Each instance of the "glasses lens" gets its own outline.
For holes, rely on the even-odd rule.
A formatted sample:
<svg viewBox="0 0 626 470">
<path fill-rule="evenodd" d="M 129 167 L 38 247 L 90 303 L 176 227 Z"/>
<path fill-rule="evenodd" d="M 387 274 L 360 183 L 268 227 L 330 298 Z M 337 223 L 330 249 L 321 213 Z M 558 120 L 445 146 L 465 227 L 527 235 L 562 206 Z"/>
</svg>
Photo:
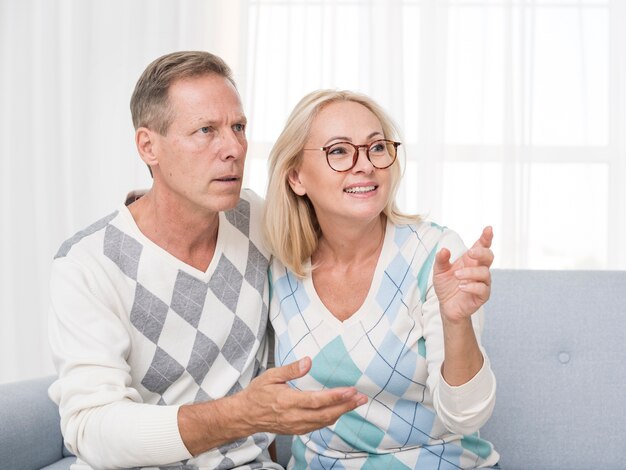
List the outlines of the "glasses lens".
<svg viewBox="0 0 626 470">
<path fill-rule="evenodd" d="M 396 146 L 391 142 L 383 140 L 379 140 L 372 143 L 369 147 L 369 157 L 373 166 L 377 168 L 385 168 L 391 165 L 394 161 L 396 157 Z"/>
<path fill-rule="evenodd" d="M 351 168 L 353 163 L 353 156 L 356 149 L 348 143 L 340 142 L 329 147 L 327 151 L 327 160 L 332 169 L 339 171 L 345 171 Z"/>
</svg>

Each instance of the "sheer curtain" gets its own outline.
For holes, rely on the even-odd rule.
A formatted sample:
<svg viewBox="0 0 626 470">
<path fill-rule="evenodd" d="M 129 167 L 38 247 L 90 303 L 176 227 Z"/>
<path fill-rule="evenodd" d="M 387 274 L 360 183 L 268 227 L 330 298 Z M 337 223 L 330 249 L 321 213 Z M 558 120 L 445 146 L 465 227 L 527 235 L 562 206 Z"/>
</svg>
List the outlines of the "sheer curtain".
<svg viewBox="0 0 626 470">
<path fill-rule="evenodd" d="M 46 324 L 50 262 L 63 240 L 116 208 L 130 189 L 147 187 L 150 183 L 148 172 L 136 153 L 129 107 L 130 94 L 140 73 L 150 61 L 165 53 L 182 49 L 201 49 L 215 51 L 235 67 L 239 59 L 239 3 L 229 1 L 95 0 L 0 0 L 0 189 L 1 193 L 0 254 L 0 383 L 53 372 L 47 345 Z"/>
<path fill-rule="evenodd" d="M 312 89 L 322 87 L 356 89 L 372 95 L 387 108 L 403 129 L 406 154 L 404 183 L 398 199 L 405 210 L 421 213 L 460 232 L 466 242 L 472 242 L 486 223 L 495 226 L 496 266 L 509 268 L 626 269 L 626 194 L 620 183 L 626 181 L 624 109 L 626 96 L 625 2 L 604 0 L 401 0 L 291 2 L 260 0 L 249 1 L 247 74 L 248 109 L 253 115 L 252 141 L 258 146 L 251 166 L 256 166 L 254 185 L 261 192 L 264 187 L 264 159 L 287 114 L 301 96 Z"/>
<path fill-rule="evenodd" d="M 234 69 L 250 122 L 246 184 L 264 195 L 267 154 L 293 106 L 305 93 L 320 87 L 347 88 L 369 93 L 386 108 L 404 131 L 405 173 L 398 201 L 405 210 L 422 213 L 458 231 L 470 243 L 486 223 L 495 226 L 496 266 L 516 268 L 626 268 L 626 161 L 626 2 L 605 0 L 319 0 L 315 1 L 233 0 L 0 0 L 0 271 L 0 383 L 52 372 L 46 336 L 49 266 L 62 240 L 114 209 L 129 189 L 149 186 L 148 173 L 135 152 L 128 102 L 136 79 L 149 62 L 163 53 L 183 49 L 206 49 L 221 55 Z"/>
</svg>

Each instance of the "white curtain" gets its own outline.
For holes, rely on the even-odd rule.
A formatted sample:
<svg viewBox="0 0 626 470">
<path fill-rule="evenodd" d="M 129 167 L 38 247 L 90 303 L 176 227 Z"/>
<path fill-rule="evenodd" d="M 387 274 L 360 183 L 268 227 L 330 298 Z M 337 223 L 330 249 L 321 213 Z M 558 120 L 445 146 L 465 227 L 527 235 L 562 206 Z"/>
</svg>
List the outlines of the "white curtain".
<svg viewBox="0 0 626 470">
<path fill-rule="evenodd" d="M 291 108 L 306 93 L 319 87 L 346 88 L 369 93 L 386 108 L 404 131 L 405 175 L 398 201 L 405 210 L 422 213 L 458 231 L 470 243 L 486 223 L 494 225 L 497 267 L 570 269 L 579 268 L 626 269 L 626 137 L 626 2 L 622 0 L 319 0 L 315 1 L 231 0 L 0 0 L 0 383 L 52 372 L 46 336 L 49 264 L 62 241 L 91 222 L 112 211 L 130 189 L 149 186 L 148 173 L 135 152 L 128 102 L 136 79 L 149 62 L 163 53 L 183 49 L 206 49 L 221 55 L 234 69 L 250 122 L 246 184 L 265 194 L 266 157 Z"/>
<path fill-rule="evenodd" d="M 257 189 L 262 190 L 264 159 L 287 114 L 303 94 L 318 87 L 357 89 L 369 94 L 384 105 L 404 130 L 405 176 L 399 200 L 404 210 L 421 213 L 460 232 L 466 242 L 472 242 L 486 223 L 495 226 L 496 267 L 554 269 L 626 269 L 626 261 L 626 171 L 626 1 L 617 0 L 396 0 L 291 2 L 262 0 L 249 1 L 247 73 L 248 108 L 254 118 L 253 141 L 257 146 Z"/>
<path fill-rule="evenodd" d="M 191 0 L 182 1 L 162 0 L 0 0 L 0 208 L 0 383 L 53 372 L 47 345 L 46 324 L 50 264 L 61 243 L 77 231 L 114 210 L 131 188 L 146 188 L 150 183 L 149 174 L 135 151 L 129 101 L 135 82 L 148 63 L 164 53 L 184 49 L 214 50 L 235 67 L 239 57 L 239 6 L 238 2 Z"/>
</svg>

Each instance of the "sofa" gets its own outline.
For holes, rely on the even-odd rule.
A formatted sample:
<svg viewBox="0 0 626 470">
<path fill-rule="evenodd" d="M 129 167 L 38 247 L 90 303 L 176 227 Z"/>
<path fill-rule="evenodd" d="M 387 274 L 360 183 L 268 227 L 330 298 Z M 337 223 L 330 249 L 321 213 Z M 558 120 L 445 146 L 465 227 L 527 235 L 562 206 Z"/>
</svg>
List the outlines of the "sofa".
<svg viewBox="0 0 626 470">
<path fill-rule="evenodd" d="M 486 307 L 486 320 L 483 340 L 498 381 L 497 403 L 492 417 L 480 434 L 492 441 L 501 455 L 501 466 L 506 470 L 609 470 L 626 469 L 626 428 L 623 418 L 626 414 L 626 271 L 558 271 L 494 270 L 492 296 Z M 53 377 L 0 385 L 0 469 L 13 470 L 45 469 L 50 470 L 68 469 L 73 459 L 63 446 L 57 409 L 47 396 L 47 389 Z M 289 459 L 289 436 L 278 436 L 278 458 L 283 464 Z"/>
</svg>

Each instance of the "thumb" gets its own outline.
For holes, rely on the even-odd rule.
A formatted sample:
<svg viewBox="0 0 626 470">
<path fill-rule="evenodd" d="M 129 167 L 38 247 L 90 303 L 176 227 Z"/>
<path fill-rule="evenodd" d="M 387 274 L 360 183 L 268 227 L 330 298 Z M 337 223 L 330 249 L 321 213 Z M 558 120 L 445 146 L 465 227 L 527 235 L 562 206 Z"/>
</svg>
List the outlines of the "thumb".
<svg viewBox="0 0 626 470">
<path fill-rule="evenodd" d="M 451 266 L 450 262 L 451 252 L 446 248 L 442 248 L 436 255 L 435 260 L 435 264 L 433 269 L 433 273 L 436 274 L 449 270 Z"/>
<path fill-rule="evenodd" d="M 311 359 L 308 357 L 304 358 L 281 367 L 274 368 L 267 371 L 266 374 L 271 374 L 271 381 L 275 383 L 284 383 L 304 376 L 311 369 L 312 363 Z"/>
</svg>

